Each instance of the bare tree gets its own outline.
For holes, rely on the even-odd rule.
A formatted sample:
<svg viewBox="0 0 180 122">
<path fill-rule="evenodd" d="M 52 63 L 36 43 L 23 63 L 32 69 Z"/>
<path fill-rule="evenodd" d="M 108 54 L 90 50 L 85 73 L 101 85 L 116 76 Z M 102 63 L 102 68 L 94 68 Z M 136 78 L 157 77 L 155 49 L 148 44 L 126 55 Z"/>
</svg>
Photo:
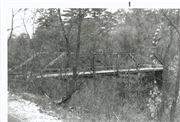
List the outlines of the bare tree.
<svg viewBox="0 0 180 122">
<path fill-rule="evenodd" d="M 29 54 L 31 57 L 27 60 L 26 61 L 21 64 L 26 65 L 29 61 L 28 60 L 31 59 L 31 60 L 36 57 L 41 53 L 38 53 L 38 52 L 35 47 L 32 41 L 32 39 L 29 32 L 28 33 L 27 24 L 25 21 L 27 19 L 29 19 L 24 16 L 23 18 L 21 14 L 20 15 L 21 19 L 23 23 L 24 28 L 26 32 L 28 39 L 28 50 Z M 32 79 L 36 77 L 32 77 L 33 75 L 32 76 L 33 71 L 32 73 L 33 68 L 31 65 L 30 67 L 26 67 L 28 70 L 26 70 L 25 74 L 28 75 L 30 75 L 29 79 L 32 81 L 34 80 Z M 33 22 L 32 27 L 33 25 L 33 31 L 34 29 L 35 13 L 31 13 L 33 14 L 31 18 L 33 18 Z M 43 69 L 40 69 L 39 73 L 37 74 L 40 74 L 42 76 Z M 25 9 L 23 9 L 24 14 L 25 16 L 25 12 L 28 10 L 26 7 Z M 32 49 L 31 51 L 30 45 L 32 48 Z M 30 74 L 28 74 L 28 72 L 29 70 Z M 38 61 L 40 62 L 40 60 Z M 42 63 L 38 63 L 40 64 Z M 31 53 L 32 52 L 32 55 Z"/>
<path fill-rule="evenodd" d="M 175 86 L 174 98 L 172 104 L 170 114 L 170 121 L 173 122 L 175 121 L 175 115 L 177 103 L 178 96 L 179 92 L 180 78 L 180 33 L 178 29 L 179 28 L 174 25 L 176 24 L 172 24 L 174 23 L 170 20 L 170 17 L 169 19 L 165 13 L 164 14 L 164 15 L 166 18 L 170 23 L 173 28 L 177 31 L 178 35 L 178 49 L 179 49 L 178 53 L 179 57 L 178 64 L 178 69 L 176 81 Z M 180 9 L 179 11 L 178 9 L 177 18 L 178 23 L 177 26 L 179 23 Z"/>
<path fill-rule="evenodd" d="M 179 31 L 173 22 L 172 23 L 171 17 L 168 17 L 166 13 L 163 10 L 161 11 L 163 15 L 169 22 L 171 26 L 170 29 L 170 41 L 167 47 L 165 54 L 163 58 L 163 79 L 162 94 L 163 92 L 162 97 L 162 101 L 159 112 L 159 121 L 161 122 L 163 121 L 163 117 L 165 109 L 165 101 L 167 101 L 168 87 L 167 80 L 168 82 L 168 69 L 169 61 L 168 57 L 173 40 L 173 28 L 177 31 L 178 35 L 178 39 L 179 45 L 178 43 L 179 49 L 179 51 L 180 52 L 180 33 Z M 180 63 L 179 64 L 178 73 L 175 85 L 175 91 L 172 105 L 170 113 L 170 121 L 174 121 L 175 119 L 175 114 L 177 103 L 177 99 L 179 90 L 180 80 Z M 168 14 L 172 14 L 171 12 Z M 179 58 L 180 57 L 180 53 L 179 54 Z M 180 60 L 178 61 L 180 62 Z"/>
<path fill-rule="evenodd" d="M 76 79 L 77 75 L 78 60 L 79 60 L 80 47 L 81 37 L 80 39 L 81 33 L 81 28 L 84 15 L 85 11 L 87 10 L 85 8 L 82 14 L 82 9 L 78 9 L 78 30 L 77 35 L 76 46 L 75 61 L 73 68 L 73 73 L 74 81 Z"/>
<path fill-rule="evenodd" d="M 58 12 L 60 24 L 62 28 L 64 38 L 66 42 L 66 49 L 67 55 L 68 59 L 67 57 L 67 62 L 66 67 L 69 67 L 71 53 L 69 40 L 70 36 L 71 29 L 73 25 L 72 21 L 70 24 L 70 26 L 67 32 L 65 30 L 64 24 L 61 17 L 62 16 L 59 7 L 57 10 Z"/>
<path fill-rule="evenodd" d="M 177 103 L 177 101 L 179 93 L 180 78 L 180 34 L 178 40 L 178 45 L 179 51 L 177 52 L 179 52 L 178 56 L 179 54 L 178 66 L 177 79 L 176 77 L 175 90 L 174 97 L 171 108 L 170 115 L 170 121 L 173 122 L 175 121 L 175 115 Z"/>
<path fill-rule="evenodd" d="M 12 38 L 14 27 L 14 18 L 17 13 L 21 11 L 21 9 L 17 9 L 19 10 L 16 12 L 12 9 L 12 14 L 11 25 L 10 34 L 8 38 L 8 46 L 10 42 L 11 37 Z"/>
</svg>

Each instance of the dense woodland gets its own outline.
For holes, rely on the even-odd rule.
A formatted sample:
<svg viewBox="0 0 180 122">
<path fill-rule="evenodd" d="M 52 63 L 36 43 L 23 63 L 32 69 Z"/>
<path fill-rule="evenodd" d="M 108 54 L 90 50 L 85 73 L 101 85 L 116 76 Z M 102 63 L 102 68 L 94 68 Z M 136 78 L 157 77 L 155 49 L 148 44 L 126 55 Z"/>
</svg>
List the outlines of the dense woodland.
<svg viewBox="0 0 180 122">
<path fill-rule="evenodd" d="M 8 37 L 8 91 L 20 94 L 25 92 L 36 95 L 36 98 L 29 98 L 29 96 L 23 96 L 24 99 L 32 100 L 40 106 L 42 113 L 49 109 L 55 111 L 60 120 L 69 121 L 113 121 L 117 122 L 126 121 L 130 122 L 138 121 L 142 122 L 149 121 L 158 121 L 162 122 L 167 121 L 180 121 L 179 85 L 180 79 L 180 9 L 119 9 L 113 13 L 106 9 L 94 8 L 78 8 L 68 9 L 50 8 L 48 9 L 19 9 L 12 9 L 12 19 L 11 28 L 7 29 L 10 33 Z M 128 73 L 110 76 L 96 75 L 95 71 L 101 70 L 120 69 L 134 69 L 142 67 L 147 67 L 147 65 L 153 67 L 160 64 L 163 68 L 161 75 L 162 79 L 154 79 L 153 74 L 141 73 L 132 74 Z M 24 15 L 28 12 L 31 12 L 31 17 L 21 16 L 22 24 L 25 31 L 19 35 L 15 35 L 14 18 L 19 14 Z M 92 77 L 79 77 L 78 72 L 94 71 Z M 32 36 L 28 31 L 27 24 L 31 22 L 34 30 Z M 59 74 L 58 77 L 42 77 L 46 74 L 55 74 Z M 71 72 L 74 74 L 71 77 L 60 74 Z M 161 82 L 160 87 L 157 82 Z"/>
</svg>

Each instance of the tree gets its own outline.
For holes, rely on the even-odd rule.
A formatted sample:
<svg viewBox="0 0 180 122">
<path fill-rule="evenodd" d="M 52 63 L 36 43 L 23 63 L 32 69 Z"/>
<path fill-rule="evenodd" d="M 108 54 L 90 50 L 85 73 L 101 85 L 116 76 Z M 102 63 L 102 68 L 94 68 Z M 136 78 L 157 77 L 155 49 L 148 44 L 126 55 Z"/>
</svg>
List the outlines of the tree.
<svg viewBox="0 0 180 122">
<path fill-rule="evenodd" d="M 74 22 L 73 21 L 74 16 L 72 12 L 73 11 L 69 11 L 69 14 L 66 15 L 70 15 L 71 19 L 70 20 L 70 25 L 68 31 L 66 32 L 63 22 L 61 17 L 61 13 L 59 8 L 57 9 L 58 13 L 59 19 L 62 29 L 64 38 L 66 42 L 66 49 L 67 55 L 68 59 L 67 57 L 67 62 L 66 67 L 69 68 L 70 64 L 71 53 L 70 44 L 69 39 L 70 41 L 70 35 L 71 29 L 73 25 Z"/>
<path fill-rule="evenodd" d="M 175 39 L 178 39 L 179 40 L 179 32 L 175 25 L 174 25 L 172 21 L 173 17 L 173 15 L 174 15 L 178 14 L 176 13 L 172 10 L 167 11 L 165 12 L 164 10 L 160 10 L 163 16 L 168 20 L 167 22 L 168 24 L 166 25 L 170 26 L 169 31 L 170 35 L 169 33 L 169 41 L 166 47 L 166 50 L 164 51 L 164 55 L 161 60 L 163 61 L 161 61 L 163 65 L 163 77 L 162 94 L 162 100 L 161 105 L 159 111 L 159 121 L 163 121 L 163 117 L 165 109 L 165 102 L 167 102 L 167 98 L 169 93 L 169 89 L 168 78 L 169 78 L 168 67 L 170 63 L 170 50 L 171 46 Z M 173 101 L 171 109 L 170 117 L 170 121 L 174 121 L 174 116 L 177 102 L 177 98 L 179 90 L 179 73 L 176 81 L 175 90 L 175 91 L 173 99 Z M 175 38 L 174 33 L 174 28 L 178 34 L 177 33 L 178 37 L 178 38 Z M 169 16 L 166 14 L 169 13 Z M 179 19 L 178 17 L 177 21 Z"/>
<path fill-rule="evenodd" d="M 178 47 L 179 49 L 178 53 L 179 51 L 178 56 L 179 54 L 178 69 L 177 76 L 175 86 L 174 97 L 171 108 L 170 115 L 170 121 L 173 122 L 175 121 L 175 115 L 177 103 L 178 96 L 179 92 L 180 78 L 180 33 L 178 29 L 178 27 L 180 19 L 179 20 L 180 14 L 180 10 L 177 10 L 177 14 L 176 12 L 177 16 L 176 23 L 177 26 L 175 26 L 175 25 L 172 21 L 172 19 L 167 16 L 164 12 L 163 10 L 162 12 L 163 14 L 168 21 L 169 21 L 171 26 L 175 29 L 178 34 L 177 33 L 178 39 Z"/>
<path fill-rule="evenodd" d="M 101 34 L 102 34 L 104 30 L 108 30 L 107 29 L 103 29 L 101 28 L 107 26 L 109 29 L 108 24 L 111 19 L 111 17 L 108 17 L 106 16 L 110 13 L 105 13 L 104 18 L 107 17 L 104 23 L 103 19 L 100 17 L 103 17 L 101 14 L 106 10 L 104 9 L 74 9 L 64 10 L 65 14 L 61 15 L 60 9 L 57 9 L 59 17 L 59 21 L 62 29 L 62 33 L 66 42 L 66 49 L 68 56 L 68 63 L 69 65 L 70 55 L 71 51 L 74 52 L 74 58 L 71 58 L 72 61 L 73 59 L 73 67 L 72 65 L 73 71 L 73 81 L 70 82 L 70 94 L 73 90 L 74 91 L 75 84 L 77 76 L 78 68 L 80 63 L 79 58 L 81 50 L 81 46 L 85 41 L 83 40 L 86 40 L 86 44 L 87 42 L 86 38 L 87 39 L 91 41 L 95 42 L 96 38 Z M 94 27 L 91 25 L 86 28 L 86 27 L 88 23 L 86 22 L 94 22 L 94 24 L 98 23 L 97 26 L 98 24 L 97 28 L 93 29 L 92 27 Z M 71 39 L 76 40 L 76 42 L 74 41 L 71 42 L 71 49 L 70 46 L 70 40 L 73 40 Z M 92 32 L 90 33 L 87 32 L 91 29 L 92 29 Z M 61 16 L 65 17 L 64 21 L 63 21 Z"/>
<path fill-rule="evenodd" d="M 13 34 L 13 31 L 15 27 L 14 26 L 14 18 L 16 15 L 18 13 L 22 10 L 20 9 L 19 9 L 16 11 L 12 9 L 12 14 L 11 25 L 10 34 L 8 38 L 8 45 L 10 42 L 11 38 Z M 8 30 L 9 30 L 9 29 L 8 28 Z"/>
</svg>

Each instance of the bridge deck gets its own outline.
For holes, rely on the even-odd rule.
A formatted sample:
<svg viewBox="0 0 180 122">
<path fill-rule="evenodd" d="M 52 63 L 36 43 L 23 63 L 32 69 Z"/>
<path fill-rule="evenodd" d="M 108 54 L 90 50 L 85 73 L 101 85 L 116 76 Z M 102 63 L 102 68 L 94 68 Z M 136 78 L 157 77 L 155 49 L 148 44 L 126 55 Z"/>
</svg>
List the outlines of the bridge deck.
<svg viewBox="0 0 180 122">
<path fill-rule="evenodd" d="M 102 74 L 103 75 L 112 75 L 118 73 L 124 73 L 128 72 L 130 73 L 145 72 L 158 71 L 162 71 L 163 69 L 163 67 L 157 67 L 155 68 L 145 68 L 131 69 L 127 69 L 113 70 L 109 70 L 95 71 L 94 73 L 98 75 Z M 54 74 L 48 74 L 42 76 L 44 77 L 51 77 L 66 76 L 71 76 L 74 74 L 71 72 L 67 72 L 69 73 L 60 73 L 62 74 L 58 73 Z M 86 76 L 90 76 L 93 75 L 93 71 L 87 71 L 85 72 L 79 72 L 78 75 Z M 41 78 L 41 76 L 36 77 L 39 78 Z"/>
</svg>

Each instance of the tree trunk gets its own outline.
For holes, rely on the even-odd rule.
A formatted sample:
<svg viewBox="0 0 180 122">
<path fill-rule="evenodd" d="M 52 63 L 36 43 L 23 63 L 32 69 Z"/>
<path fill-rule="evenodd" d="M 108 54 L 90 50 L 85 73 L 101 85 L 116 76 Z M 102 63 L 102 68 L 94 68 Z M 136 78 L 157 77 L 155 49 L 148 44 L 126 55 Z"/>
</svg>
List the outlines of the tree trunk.
<svg viewBox="0 0 180 122">
<path fill-rule="evenodd" d="M 77 43 L 76 48 L 75 58 L 75 62 L 73 68 L 73 77 L 75 81 L 77 76 L 77 71 L 79 59 L 80 47 L 80 40 L 81 42 L 80 38 L 81 32 L 82 18 L 81 9 L 79 9 L 78 20 L 78 33 L 76 43 Z"/>
<path fill-rule="evenodd" d="M 11 26 L 11 30 L 8 40 L 8 46 L 10 44 L 10 40 L 12 36 L 13 32 L 13 28 L 14 30 L 13 26 L 14 16 L 13 8 L 12 11 L 12 15 Z"/>
<path fill-rule="evenodd" d="M 65 39 L 66 43 L 66 47 L 67 57 L 66 66 L 64 67 L 69 68 L 70 66 L 69 67 L 70 63 L 70 56 L 71 56 L 70 52 L 70 48 L 69 44 L 70 46 L 69 41 L 69 37 L 72 26 L 72 22 L 68 31 L 68 32 L 67 36 L 66 33 L 63 22 L 62 21 L 60 9 L 56 10 L 58 11 L 59 19 L 60 23 L 62 27 L 63 35 Z"/>
<path fill-rule="evenodd" d="M 175 92 L 174 97 L 171 108 L 170 115 L 170 121 L 173 122 L 175 121 L 175 115 L 177 103 L 178 96 L 179 92 L 180 78 L 180 34 L 179 36 L 178 42 L 179 44 L 178 45 L 179 49 L 179 53 L 178 68 L 177 77 L 175 85 Z"/>
<path fill-rule="evenodd" d="M 162 11 L 163 14 L 170 23 L 171 25 L 171 32 L 170 37 L 172 42 L 173 35 L 172 32 L 172 26 L 177 32 L 179 37 L 178 38 L 178 43 L 179 53 L 179 57 L 178 66 L 179 64 L 178 69 L 178 73 L 176 82 L 175 87 L 175 92 L 173 102 L 171 107 L 170 116 L 170 121 L 174 121 L 175 119 L 175 114 L 177 102 L 178 95 L 180 82 L 180 33 L 178 29 L 173 23 L 171 20 L 171 18 L 168 18 L 166 14 Z M 163 91 L 162 107 L 159 109 L 163 108 L 164 110 L 164 101 L 165 103 L 164 98 L 164 92 Z M 162 120 L 162 116 L 163 116 L 161 112 L 160 120 L 161 122 Z M 177 20 L 179 24 L 179 11 L 178 13 L 178 17 Z M 169 44 L 167 49 L 170 48 Z M 166 89 L 162 90 L 164 91 Z M 166 53 L 167 55 L 167 50 Z M 162 74 L 165 75 L 167 74 Z M 162 113 L 163 111 L 161 110 Z M 164 69 L 164 66 L 163 67 Z M 163 80 L 164 82 L 164 79 Z"/>
<path fill-rule="evenodd" d="M 158 112 L 158 118 L 160 122 L 164 121 L 163 120 L 163 116 L 165 109 L 165 102 L 167 101 L 167 97 L 169 89 L 168 85 L 167 81 L 168 83 L 168 71 L 169 59 L 168 55 L 169 57 L 170 48 L 172 44 L 173 38 L 173 31 L 171 26 L 170 31 L 170 41 L 168 45 L 165 53 L 163 59 L 163 63 L 162 61 L 163 65 L 163 72 L 162 76 L 163 80 L 162 91 L 162 100 L 160 108 Z"/>
<path fill-rule="evenodd" d="M 180 34 L 178 30 L 175 26 L 173 26 L 174 25 L 172 22 L 172 26 L 174 27 L 178 33 L 179 36 L 178 41 L 179 54 L 178 65 L 177 77 L 175 85 L 175 90 L 174 97 L 171 108 L 170 113 L 170 121 L 173 122 L 175 121 L 175 115 L 177 103 L 179 93 L 180 79 Z M 179 23 L 180 11 L 179 9 L 177 17 L 177 23 Z"/>
</svg>

